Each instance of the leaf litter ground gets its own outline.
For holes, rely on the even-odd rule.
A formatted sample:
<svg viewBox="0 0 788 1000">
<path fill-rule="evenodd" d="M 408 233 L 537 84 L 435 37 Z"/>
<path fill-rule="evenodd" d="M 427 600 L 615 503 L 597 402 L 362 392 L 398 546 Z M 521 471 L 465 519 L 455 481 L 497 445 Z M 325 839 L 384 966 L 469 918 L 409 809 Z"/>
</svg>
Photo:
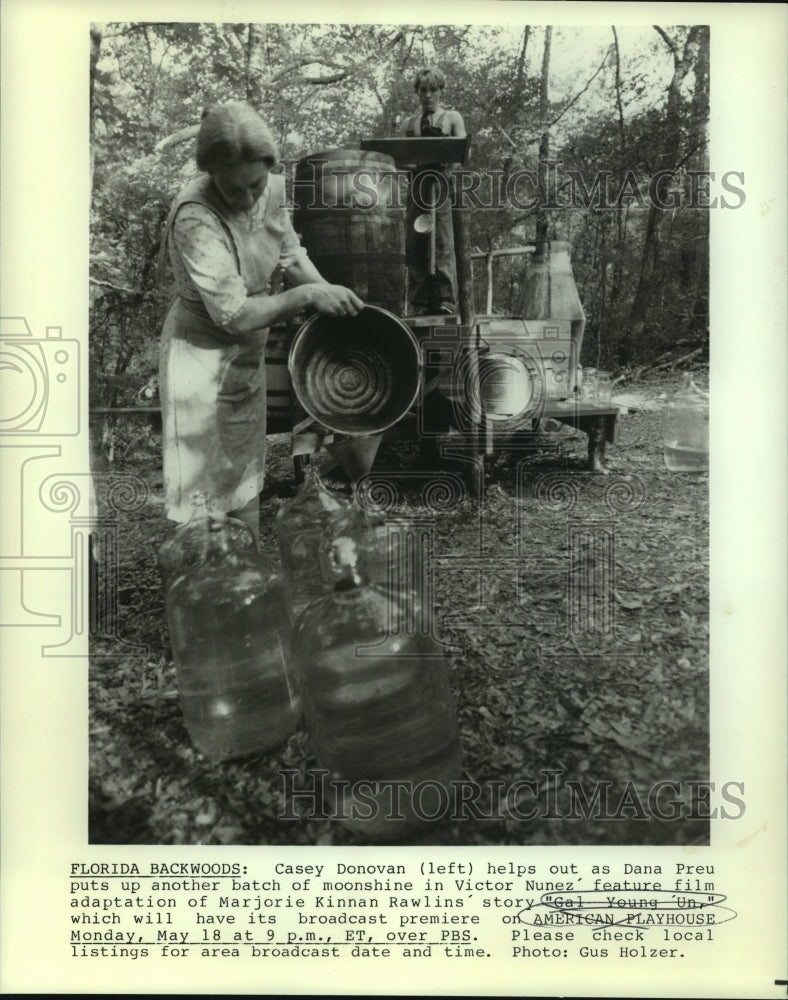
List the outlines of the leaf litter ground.
<svg viewBox="0 0 788 1000">
<path fill-rule="evenodd" d="M 609 477 L 585 472 L 586 436 L 566 429 L 545 433 L 528 453 L 502 448 L 487 460 L 482 503 L 456 497 L 434 518 L 433 581 L 436 626 L 447 648 L 464 758 L 464 778 L 480 785 L 479 797 L 462 819 L 442 820 L 406 842 L 428 845 L 707 844 L 709 831 L 704 802 L 693 800 L 690 783 L 707 781 L 709 770 L 708 585 L 708 475 L 669 473 L 661 456 L 661 405 L 678 384 L 674 378 L 651 379 L 618 398 L 636 410 L 620 418 L 618 442 L 608 446 Z M 94 843 L 184 844 L 353 844 L 361 841 L 334 821 L 310 817 L 286 799 L 282 770 L 296 772 L 295 788 L 310 788 L 307 772 L 316 765 L 303 727 L 271 754 L 223 764 L 211 764 L 192 748 L 181 719 L 155 551 L 171 529 L 164 518 L 158 440 L 141 434 L 114 472 L 135 472 L 150 486 L 144 507 L 119 516 L 117 637 L 93 637 L 89 679 L 90 731 L 89 840 Z M 287 437 L 269 438 L 268 480 L 262 499 L 261 535 L 264 550 L 275 555 L 274 515 L 295 489 Z M 401 485 L 396 514 L 423 513 L 415 441 L 384 446 L 374 470 L 396 472 Z M 350 491 L 344 479 L 329 476 L 330 485 Z M 671 782 L 653 799 L 655 785 Z"/>
</svg>

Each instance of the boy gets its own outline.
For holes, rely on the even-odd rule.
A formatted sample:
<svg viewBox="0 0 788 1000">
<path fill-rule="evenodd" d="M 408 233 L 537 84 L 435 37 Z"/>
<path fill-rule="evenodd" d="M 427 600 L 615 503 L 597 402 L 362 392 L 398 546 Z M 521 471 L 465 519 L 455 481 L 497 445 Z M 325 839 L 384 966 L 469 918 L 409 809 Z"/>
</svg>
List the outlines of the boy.
<svg viewBox="0 0 788 1000">
<path fill-rule="evenodd" d="M 438 183 L 434 177 L 436 171 L 445 171 L 442 164 L 432 163 L 418 166 L 412 176 L 406 214 L 406 252 L 412 316 L 437 313 L 455 316 L 457 307 L 457 287 L 451 207 L 447 184 Z M 466 137 L 463 118 L 458 111 L 444 109 L 441 104 L 445 81 L 443 74 L 435 68 L 424 68 L 415 76 L 414 89 L 421 103 L 421 112 L 406 118 L 401 125 L 400 134 L 410 137 L 434 137 L 443 136 Z M 429 264 L 430 234 L 414 230 L 415 220 L 429 208 L 425 201 L 435 202 L 435 275 L 430 275 Z M 430 172 L 434 178 L 428 180 Z"/>
</svg>

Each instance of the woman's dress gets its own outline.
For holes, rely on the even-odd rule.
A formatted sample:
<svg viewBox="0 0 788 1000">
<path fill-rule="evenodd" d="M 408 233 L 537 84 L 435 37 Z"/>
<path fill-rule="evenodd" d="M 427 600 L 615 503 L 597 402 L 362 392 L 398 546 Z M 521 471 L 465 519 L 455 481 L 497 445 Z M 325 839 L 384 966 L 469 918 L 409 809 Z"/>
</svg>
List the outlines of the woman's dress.
<svg viewBox="0 0 788 1000">
<path fill-rule="evenodd" d="M 174 200 L 163 239 L 172 265 L 177 294 L 164 323 L 161 348 L 160 384 L 163 424 L 163 455 L 166 516 L 180 522 L 191 516 L 191 495 L 197 491 L 209 493 L 215 510 L 238 511 L 262 490 L 266 447 L 266 387 L 264 354 L 268 328 L 239 335 L 231 325 L 241 312 L 248 296 L 266 294 L 276 266 L 288 267 L 306 254 L 294 231 L 286 205 L 283 176 L 269 175 L 265 192 L 249 212 L 229 210 L 206 173 L 185 187 Z"/>
</svg>

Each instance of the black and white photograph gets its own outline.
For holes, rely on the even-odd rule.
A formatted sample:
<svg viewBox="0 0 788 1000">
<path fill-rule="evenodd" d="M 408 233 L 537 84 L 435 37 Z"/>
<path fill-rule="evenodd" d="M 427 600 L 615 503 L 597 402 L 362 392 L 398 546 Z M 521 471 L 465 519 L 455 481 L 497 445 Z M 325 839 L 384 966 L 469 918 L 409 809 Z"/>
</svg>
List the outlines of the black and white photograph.
<svg viewBox="0 0 788 1000">
<path fill-rule="evenodd" d="M 113 615 L 95 624 L 90 667 L 90 838 L 93 843 L 254 844 L 708 844 L 711 809 L 742 810 L 740 788 L 710 790 L 708 632 L 709 217 L 713 203 L 735 210 L 746 198 L 741 174 L 709 171 L 710 34 L 708 25 L 585 28 L 542 25 L 231 24 L 95 23 L 91 29 L 90 435 L 99 518 L 96 605 Z M 121 481 L 127 510 L 111 504 Z"/>
<path fill-rule="evenodd" d="M 366 10 L 350 5 L 164 2 L 40 4 L 40 15 L 11 0 L 3 12 L 2 286 L 0 388 L 3 782 L 2 990 L 220 993 L 780 997 L 786 988 L 786 453 L 786 9 L 695 3 L 651 5 L 489 2 Z"/>
</svg>

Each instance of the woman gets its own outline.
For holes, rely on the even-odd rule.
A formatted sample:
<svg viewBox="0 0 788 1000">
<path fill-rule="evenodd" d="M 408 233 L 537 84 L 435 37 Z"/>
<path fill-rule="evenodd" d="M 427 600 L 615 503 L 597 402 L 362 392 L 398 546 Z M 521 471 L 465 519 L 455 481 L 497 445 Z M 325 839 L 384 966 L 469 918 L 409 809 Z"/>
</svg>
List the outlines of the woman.
<svg viewBox="0 0 788 1000">
<path fill-rule="evenodd" d="M 447 197 L 448 185 L 441 184 L 443 192 L 433 190 L 439 186 L 433 179 L 431 203 L 436 203 L 435 220 L 435 276 L 429 273 L 429 236 L 415 231 L 414 222 L 428 206 L 423 201 L 426 197 L 427 177 L 441 169 L 440 164 L 427 164 L 415 171 L 411 184 L 406 215 L 406 256 L 408 264 L 411 312 L 414 316 L 430 313 L 456 314 L 456 269 L 450 199 Z M 414 89 L 421 104 L 421 112 L 405 118 L 401 126 L 401 134 L 410 137 L 433 137 L 446 136 L 465 137 L 466 133 L 462 116 L 458 111 L 443 109 L 441 102 L 446 79 L 438 69 L 424 68 L 417 73 L 414 83 Z"/>
<path fill-rule="evenodd" d="M 167 517 L 184 522 L 191 514 L 191 496 L 196 490 L 210 493 L 214 507 L 244 521 L 259 537 L 259 496 L 263 483 L 266 437 L 265 345 L 269 327 L 310 308 L 331 316 L 355 316 L 364 304 L 350 289 L 326 283 L 300 246 L 285 205 L 284 177 L 269 173 L 278 161 L 278 150 L 271 134 L 255 110 L 245 102 L 235 101 L 213 107 L 204 114 L 197 138 L 196 163 L 202 174 L 175 197 L 163 240 L 171 261 L 178 293 L 163 327 L 160 378 L 163 420 L 164 480 Z M 266 293 L 275 267 L 283 267 L 289 288 L 278 295 Z"/>
</svg>

